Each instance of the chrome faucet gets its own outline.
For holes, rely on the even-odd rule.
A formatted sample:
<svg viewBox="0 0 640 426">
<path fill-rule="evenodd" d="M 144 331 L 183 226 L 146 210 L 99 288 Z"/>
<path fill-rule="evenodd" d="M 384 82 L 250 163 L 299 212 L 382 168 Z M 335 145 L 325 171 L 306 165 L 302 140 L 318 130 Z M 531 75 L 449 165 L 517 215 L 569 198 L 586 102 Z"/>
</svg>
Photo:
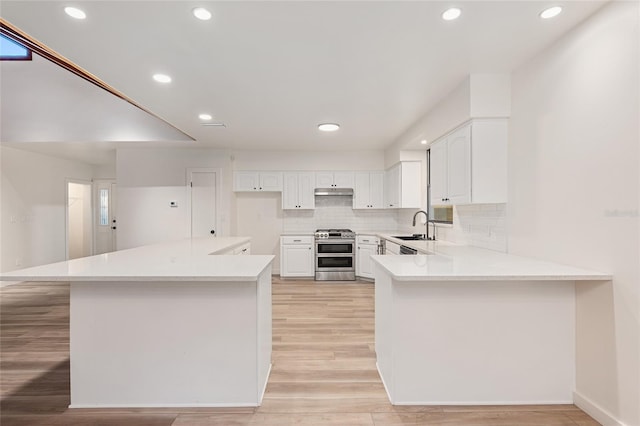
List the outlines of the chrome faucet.
<svg viewBox="0 0 640 426">
<path fill-rule="evenodd" d="M 425 229 L 425 240 L 429 240 L 433 239 L 429 237 L 429 222 L 430 222 L 428 213 L 427 212 L 423 210 L 418 210 L 414 215 L 412 224 L 415 228 L 416 224 L 416 219 L 418 215 L 418 214 L 422 213 L 424 214 L 426 218 Z"/>
</svg>

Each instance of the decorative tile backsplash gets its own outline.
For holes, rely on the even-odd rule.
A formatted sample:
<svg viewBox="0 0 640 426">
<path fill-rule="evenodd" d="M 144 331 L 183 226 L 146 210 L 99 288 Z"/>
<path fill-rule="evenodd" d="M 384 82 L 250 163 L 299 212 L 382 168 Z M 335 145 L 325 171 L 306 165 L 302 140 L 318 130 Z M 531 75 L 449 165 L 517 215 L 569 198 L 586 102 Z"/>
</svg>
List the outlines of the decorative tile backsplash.
<svg viewBox="0 0 640 426">
<path fill-rule="evenodd" d="M 348 228 L 357 232 L 366 231 L 394 231 L 398 229 L 397 215 L 388 210 L 361 210 L 352 208 L 352 197 L 346 196 L 327 196 L 315 198 L 315 210 L 283 210 L 283 229 L 284 233 L 301 232 L 311 232 L 321 228 Z"/>
<path fill-rule="evenodd" d="M 438 238 L 456 243 L 465 244 L 489 249 L 502 252 L 507 252 L 507 239 L 506 204 L 502 203 L 500 204 L 466 205 L 458 206 L 454 206 L 453 226 L 439 226 L 437 232 Z"/>
<path fill-rule="evenodd" d="M 366 231 L 393 232 L 410 234 L 417 233 L 424 233 L 425 226 L 420 220 L 414 228 L 411 221 L 417 209 L 383 210 L 353 210 L 351 197 L 329 196 L 325 197 L 316 197 L 316 205 L 314 210 L 284 210 L 283 231 L 287 233 L 308 233 L 321 228 L 348 228 L 358 232 Z M 438 239 L 507 253 L 506 204 L 484 204 L 482 205 L 472 205 L 454 206 L 454 224 L 437 226 L 436 234 Z M 430 226 L 430 233 L 434 231 Z"/>
</svg>

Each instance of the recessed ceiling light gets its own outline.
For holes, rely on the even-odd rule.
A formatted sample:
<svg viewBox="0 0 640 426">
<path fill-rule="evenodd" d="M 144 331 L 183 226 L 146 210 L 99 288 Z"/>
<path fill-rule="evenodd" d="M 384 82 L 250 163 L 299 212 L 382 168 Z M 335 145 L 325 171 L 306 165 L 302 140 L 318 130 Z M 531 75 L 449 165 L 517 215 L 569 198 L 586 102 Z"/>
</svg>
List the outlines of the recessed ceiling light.
<svg viewBox="0 0 640 426">
<path fill-rule="evenodd" d="M 83 10 L 73 7 L 65 7 L 64 10 L 66 14 L 76 19 L 84 19 L 86 18 L 86 14 Z"/>
<path fill-rule="evenodd" d="M 154 74 L 153 77 L 154 80 L 160 83 L 170 83 L 172 80 L 170 76 L 163 74 Z"/>
<path fill-rule="evenodd" d="M 543 19 L 547 19 L 552 18 L 556 16 L 561 13 L 562 9 L 563 8 L 559 6 L 555 6 L 546 9 L 541 12 L 539 16 Z"/>
<path fill-rule="evenodd" d="M 199 119 L 204 121 L 208 121 L 212 119 L 212 116 L 210 114 L 202 113 L 204 114 L 199 114 Z"/>
<path fill-rule="evenodd" d="M 332 123 L 323 123 L 318 125 L 318 129 L 322 131 L 329 132 L 337 131 L 338 130 L 340 126 L 338 124 Z"/>
<path fill-rule="evenodd" d="M 423 145 L 426 145 L 427 144 L 427 140 L 421 140 L 421 142 L 419 142 Z"/>
<path fill-rule="evenodd" d="M 442 19 L 446 20 L 448 21 L 457 19 L 461 14 L 461 9 L 457 8 L 450 8 L 448 9 L 442 13 Z"/>
<path fill-rule="evenodd" d="M 210 13 L 207 9 L 200 7 L 196 7 L 198 8 L 194 8 L 192 12 L 194 16 L 198 19 L 203 20 L 210 20 L 212 16 L 211 11 Z"/>
</svg>

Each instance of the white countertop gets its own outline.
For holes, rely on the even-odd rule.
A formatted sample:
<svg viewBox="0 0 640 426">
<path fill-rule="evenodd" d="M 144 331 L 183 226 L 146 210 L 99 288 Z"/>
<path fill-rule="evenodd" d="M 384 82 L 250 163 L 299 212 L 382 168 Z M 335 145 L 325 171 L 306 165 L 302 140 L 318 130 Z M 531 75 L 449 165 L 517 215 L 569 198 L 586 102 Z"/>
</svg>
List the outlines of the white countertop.
<svg viewBox="0 0 640 426">
<path fill-rule="evenodd" d="M 240 281 L 255 280 L 274 259 L 273 255 L 215 255 L 251 241 L 249 237 L 204 237 L 157 244 L 103 254 L 3 273 L 0 277 L 0 281 L 123 281 Z"/>
<path fill-rule="evenodd" d="M 613 277 L 608 274 L 530 258 L 512 255 L 474 247 L 458 245 L 442 241 L 404 241 L 392 238 L 390 234 L 378 234 L 379 237 L 419 250 L 422 254 L 405 256 L 401 255 L 376 255 L 371 258 L 387 270 L 394 279 L 401 281 L 441 281 L 445 280 L 470 281 L 501 280 L 505 281 L 524 280 L 547 281 L 570 280 L 574 281 L 591 280 L 609 280 Z"/>
</svg>

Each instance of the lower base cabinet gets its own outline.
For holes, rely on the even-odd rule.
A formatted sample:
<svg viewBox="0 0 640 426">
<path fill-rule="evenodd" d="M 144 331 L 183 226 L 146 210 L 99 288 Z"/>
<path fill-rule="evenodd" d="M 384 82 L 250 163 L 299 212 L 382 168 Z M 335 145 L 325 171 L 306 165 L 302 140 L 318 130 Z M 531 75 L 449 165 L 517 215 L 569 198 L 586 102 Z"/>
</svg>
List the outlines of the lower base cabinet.
<svg viewBox="0 0 640 426">
<path fill-rule="evenodd" d="M 358 235 L 356 248 L 357 252 L 356 265 L 356 275 L 360 277 L 374 279 L 373 262 L 370 256 L 378 254 L 378 237 L 367 235 Z"/>
<path fill-rule="evenodd" d="M 314 266 L 314 236 L 281 236 L 280 277 L 313 277 L 315 269 Z"/>
</svg>

